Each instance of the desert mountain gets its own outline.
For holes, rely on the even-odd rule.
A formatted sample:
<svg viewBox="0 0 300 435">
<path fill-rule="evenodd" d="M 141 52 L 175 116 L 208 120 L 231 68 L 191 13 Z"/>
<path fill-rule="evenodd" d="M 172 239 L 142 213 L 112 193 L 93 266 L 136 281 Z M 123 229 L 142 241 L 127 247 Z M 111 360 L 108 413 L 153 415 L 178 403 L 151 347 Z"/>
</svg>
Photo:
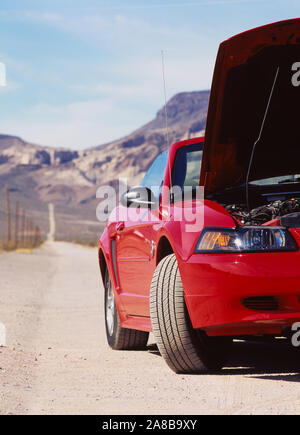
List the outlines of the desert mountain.
<svg viewBox="0 0 300 435">
<path fill-rule="evenodd" d="M 47 211 L 49 202 L 54 203 L 56 212 L 56 234 L 59 239 L 76 240 L 97 238 L 103 227 L 96 219 L 95 211 L 98 203 L 95 194 L 98 187 L 105 184 L 115 185 L 119 178 L 127 178 L 130 185 L 139 183 L 147 169 L 158 154 L 167 148 L 165 137 L 165 112 L 163 107 L 152 121 L 125 137 L 107 144 L 79 151 L 62 148 L 45 147 L 29 143 L 20 138 L 6 135 L 0 135 L 0 231 L 5 232 L 5 213 L 4 188 L 8 185 L 12 201 L 20 201 L 20 206 L 26 209 L 28 215 L 32 216 L 46 233 L 48 229 Z M 205 127 L 209 95 L 209 90 L 176 94 L 167 104 L 170 142 L 186 138 L 202 134 Z"/>
</svg>

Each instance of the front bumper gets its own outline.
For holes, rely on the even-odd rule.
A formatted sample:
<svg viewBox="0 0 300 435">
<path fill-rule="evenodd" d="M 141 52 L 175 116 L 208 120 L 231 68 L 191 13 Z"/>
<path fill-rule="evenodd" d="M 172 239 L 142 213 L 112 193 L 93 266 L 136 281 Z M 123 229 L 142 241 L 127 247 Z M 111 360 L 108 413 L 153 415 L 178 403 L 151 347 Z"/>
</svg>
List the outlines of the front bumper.
<svg viewBox="0 0 300 435">
<path fill-rule="evenodd" d="M 300 251 L 296 252 L 261 253 L 241 254 L 193 254 L 188 261 L 180 263 L 180 271 L 185 293 L 185 298 L 188 310 L 193 327 L 204 329 L 208 335 L 228 335 L 279 334 L 294 323 L 300 320 Z M 256 310 L 250 309 L 245 306 L 244 298 L 273 297 L 277 302 L 277 307 L 271 311 L 266 309 Z"/>
</svg>

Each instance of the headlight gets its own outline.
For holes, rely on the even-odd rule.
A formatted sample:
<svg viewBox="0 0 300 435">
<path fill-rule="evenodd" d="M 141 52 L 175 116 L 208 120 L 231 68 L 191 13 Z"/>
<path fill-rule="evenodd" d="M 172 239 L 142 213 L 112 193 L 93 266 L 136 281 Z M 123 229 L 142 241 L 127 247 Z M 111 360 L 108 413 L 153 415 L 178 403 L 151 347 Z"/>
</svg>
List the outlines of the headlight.
<svg viewBox="0 0 300 435">
<path fill-rule="evenodd" d="M 245 226 L 237 229 L 213 228 L 205 228 L 200 237 L 195 249 L 195 253 L 214 253 L 247 252 L 259 252 L 288 251 L 295 251 L 299 249 L 296 242 L 288 230 L 281 227 L 269 227 Z"/>
</svg>

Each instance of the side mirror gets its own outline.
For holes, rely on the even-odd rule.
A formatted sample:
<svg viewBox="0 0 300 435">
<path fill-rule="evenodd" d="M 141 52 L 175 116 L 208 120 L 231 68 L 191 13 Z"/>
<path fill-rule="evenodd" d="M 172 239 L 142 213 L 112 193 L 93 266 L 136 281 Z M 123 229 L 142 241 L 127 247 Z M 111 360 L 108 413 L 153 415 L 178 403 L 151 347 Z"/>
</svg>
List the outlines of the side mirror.
<svg viewBox="0 0 300 435">
<path fill-rule="evenodd" d="M 130 189 L 121 196 L 120 200 L 121 204 L 125 207 L 150 208 L 154 209 L 158 207 L 159 203 L 159 200 L 149 188 L 145 187 L 137 186 L 139 187 L 134 187 Z"/>
</svg>

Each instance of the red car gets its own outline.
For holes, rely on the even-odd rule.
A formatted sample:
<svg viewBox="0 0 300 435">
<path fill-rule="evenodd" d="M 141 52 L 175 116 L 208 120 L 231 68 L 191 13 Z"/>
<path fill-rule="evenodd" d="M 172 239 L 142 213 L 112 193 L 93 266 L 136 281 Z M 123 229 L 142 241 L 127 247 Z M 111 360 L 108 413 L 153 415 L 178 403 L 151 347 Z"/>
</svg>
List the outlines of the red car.
<svg viewBox="0 0 300 435">
<path fill-rule="evenodd" d="M 205 138 L 192 139 L 176 143 L 156 158 L 139 187 L 130 189 L 121 197 L 121 204 L 113 211 L 99 242 L 99 262 L 105 289 L 105 316 L 108 343 L 114 349 L 136 349 L 145 347 L 149 332 L 153 331 L 160 353 L 172 370 L 178 373 L 191 373 L 221 369 L 225 362 L 233 337 L 252 335 L 283 335 L 300 319 L 300 139 L 299 111 L 300 93 L 300 18 L 269 25 L 240 34 L 222 43 L 217 57 L 210 100 Z M 204 197 L 201 197 L 200 186 L 204 186 Z"/>
</svg>

